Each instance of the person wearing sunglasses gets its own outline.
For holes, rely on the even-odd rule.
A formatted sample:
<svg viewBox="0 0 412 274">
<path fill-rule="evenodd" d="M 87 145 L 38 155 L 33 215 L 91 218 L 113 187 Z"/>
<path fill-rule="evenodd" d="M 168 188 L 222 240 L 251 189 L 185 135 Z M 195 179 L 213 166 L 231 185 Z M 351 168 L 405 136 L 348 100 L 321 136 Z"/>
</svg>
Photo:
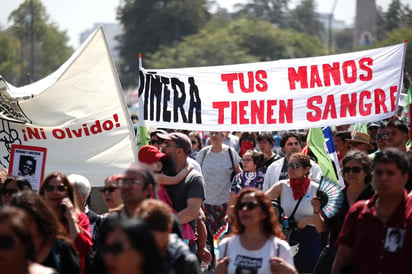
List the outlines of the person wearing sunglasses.
<svg viewBox="0 0 412 274">
<path fill-rule="evenodd" d="M 79 255 L 82 268 L 82 273 L 84 272 L 85 262 L 85 257 L 91 249 L 92 245 L 92 239 L 89 219 L 84 212 L 80 211 L 77 200 L 74 193 L 73 187 L 69 181 L 68 176 L 61 172 L 53 172 L 45 178 L 40 189 L 40 195 L 44 198 L 46 202 L 53 210 L 62 224 L 65 228 L 74 244 L 75 248 Z"/>
<path fill-rule="evenodd" d="M 147 225 L 143 221 L 132 218 L 120 218 L 115 219 L 108 219 L 107 228 L 102 231 L 101 241 L 99 245 L 99 250 L 105 266 L 105 270 L 110 274 L 162 274 L 167 272 L 164 260 L 157 248 L 155 241 Z"/>
<path fill-rule="evenodd" d="M 27 189 L 28 190 L 32 190 L 32 187 L 30 183 L 27 179 L 22 176 L 10 176 L 5 180 L 3 185 L 0 191 L 1 197 L 1 203 L 3 206 L 9 204 L 11 199 L 13 195 L 19 192 Z"/>
<path fill-rule="evenodd" d="M 378 149 L 374 152 L 368 155 L 371 160 L 373 160 L 376 154 L 384 149 L 388 146 L 387 141 L 387 134 L 386 125 L 384 124 L 382 124 L 379 128 L 376 134 L 376 141 L 377 147 Z"/>
<path fill-rule="evenodd" d="M 159 134 L 163 134 L 167 135 L 168 134 L 165 130 L 159 129 L 153 130 L 155 131 L 150 132 L 150 139 L 149 144 L 152 145 L 156 146 L 160 151 L 164 143 L 165 139 L 164 139 L 160 137 L 159 138 Z"/>
<path fill-rule="evenodd" d="M 80 273 L 81 269 L 80 260 L 68 234 L 53 212 L 53 210 L 49 207 L 41 196 L 34 192 L 25 190 L 14 196 L 11 201 L 11 205 L 24 211 L 28 217 L 31 236 L 34 242 L 35 256 L 35 260 L 45 266 L 52 267 L 62 274 Z"/>
<path fill-rule="evenodd" d="M 0 209 L 0 271 L 3 273 L 16 273 L 39 274 L 56 274 L 57 272 L 52 268 L 47 267 L 35 262 L 36 258 L 35 248 L 30 231 L 30 224 L 24 211 L 17 208 L 7 206 Z"/>
<path fill-rule="evenodd" d="M 124 205 L 123 202 L 121 195 L 121 191 L 119 181 L 122 177 L 122 174 L 115 174 L 108 176 L 104 181 L 104 186 L 100 191 L 102 194 L 104 202 L 107 207 L 109 212 L 117 211 L 122 209 Z"/>
<path fill-rule="evenodd" d="M 190 158 L 196 159 L 196 156 L 199 151 L 203 148 L 203 142 L 202 137 L 200 132 L 196 131 L 192 131 L 188 135 L 191 141 L 192 146 L 191 151 L 189 155 Z"/>
<path fill-rule="evenodd" d="M 288 164 L 288 179 L 280 181 L 271 187 L 266 193 L 271 200 L 280 199 L 280 203 L 285 213 L 289 220 L 289 229 L 292 231 L 289 239 L 289 243 L 298 244 L 298 250 L 294 257 L 294 262 L 299 273 L 312 273 L 321 250 L 320 240 L 320 236 L 315 228 L 313 209 L 311 205 L 311 199 L 317 195 L 318 183 L 312 180 L 310 172 L 311 166 L 311 160 L 309 156 L 302 153 L 295 153 L 290 158 Z"/>
<path fill-rule="evenodd" d="M 366 153 L 356 150 L 352 150 L 342 159 L 342 175 L 347 186 L 341 190 L 343 193 L 344 201 L 337 214 L 329 219 L 326 218 L 323 213 L 321 207 L 320 198 L 316 196 L 312 198 L 312 202 L 316 230 L 320 233 L 323 232 L 329 232 L 329 237 L 327 245 L 324 248 L 321 253 L 313 273 L 318 274 L 327 273 L 331 273 L 333 260 L 337 250 L 336 245 L 336 241 L 344 221 L 345 216 L 351 206 L 356 202 L 360 200 L 366 200 L 373 196 L 374 192 L 374 189 L 371 184 L 372 176 L 372 168 L 370 159 Z"/>
<path fill-rule="evenodd" d="M 232 235 L 222 240 L 219 246 L 219 257 L 214 274 L 255 273 L 296 273 L 293 260 L 293 256 L 289 245 L 286 241 L 276 214 L 269 198 L 260 190 L 253 188 L 244 188 L 235 198 L 234 202 L 230 207 L 230 213 L 233 217 L 232 228 Z"/>
</svg>

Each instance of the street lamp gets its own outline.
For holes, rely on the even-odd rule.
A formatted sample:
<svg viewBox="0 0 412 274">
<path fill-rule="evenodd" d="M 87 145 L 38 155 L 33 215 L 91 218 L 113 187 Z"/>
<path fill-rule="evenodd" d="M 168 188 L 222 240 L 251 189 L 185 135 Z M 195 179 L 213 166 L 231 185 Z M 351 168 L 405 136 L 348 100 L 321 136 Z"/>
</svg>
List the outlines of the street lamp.
<svg viewBox="0 0 412 274">
<path fill-rule="evenodd" d="M 331 12 L 329 16 L 329 29 L 328 42 L 329 54 L 333 53 L 332 52 L 332 24 L 334 11 L 336 7 L 337 1 L 339 0 L 334 0 L 334 1 Z"/>
</svg>

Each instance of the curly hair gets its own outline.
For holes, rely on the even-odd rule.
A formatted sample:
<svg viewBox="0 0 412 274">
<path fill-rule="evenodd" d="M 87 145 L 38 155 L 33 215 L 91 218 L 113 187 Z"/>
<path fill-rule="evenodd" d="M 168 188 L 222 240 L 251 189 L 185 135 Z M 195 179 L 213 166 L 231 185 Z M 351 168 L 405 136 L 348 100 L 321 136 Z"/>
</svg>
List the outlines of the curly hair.
<svg viewBox="0 0 412 274">
<path fill-rule="evenodd" d="M 362 151 L 356 150 L 350 150 L 345 156 L 342 161 L 342 171 L 343 173 L 343 169 L 349 161 L 354 160 L 361 164 L 363 169 L 367 175 L 365 178 L 365 184 L 370 184 L 372 180 L 372 164 L 370 159 L 366 153 Z"/>
<path fill-rule="evenodd" d="M 257 201 L 263 213 L 265 214 L 266 218 L 262 220 L 261 227 L 264 234 L 268 237 L 272 235 L 277 237 L 281 239 L 285 239 L 284 235 L 277 216 L 270 200 L 264 193 L 263 191 L 255 188 L 244 188 L 235 198 L 234 202 L 230 208 L 230 214 L 234 217 L 232 223 L 232 234 L 242 234 L 245 230 L 245 226 L 241 224 L 238 214 L 239 210 L 237 206 L 241 201 L 243 197 L 247 194 L 253 194 Z"/>
<path fill-rule="evenodd" d="M 303 153 L 296 153 L 292 155 L 289 160 L 290 162 L 293 159 L 297 159 L 297 160 L 304 168 L 307 167 L 311 167 L 310 157 L 307 155 Z"/>
</svg>

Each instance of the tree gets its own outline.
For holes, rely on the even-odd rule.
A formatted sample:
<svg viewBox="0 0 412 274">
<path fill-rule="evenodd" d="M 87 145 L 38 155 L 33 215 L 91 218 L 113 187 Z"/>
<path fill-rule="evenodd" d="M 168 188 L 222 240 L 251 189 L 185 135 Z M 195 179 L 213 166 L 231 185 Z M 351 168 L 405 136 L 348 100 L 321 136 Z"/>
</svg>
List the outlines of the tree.
<svg viewBox="0 0 412 274">
<path fill-rule="evenodd" d="M 237 14 L 243 16 L 249 17 L 255 19 L 255 18 L 260 19 L 266 20 L 280 27 L 286 26 L 285 17 L 286 12 L 287 14 L 289 0 L 250 0 L 245 4 L 238 4 L 237 7 L 240 8 Z"/>
<path fill-rule="evenodd" d="M 317 15 L 315 11 L 315 0 L 302 0 L 298 6 L 293 10 L 291 12 L 289 26 L 293 29 L 299 32 L 303 32 L 309 35 L 313 35 L 322 38 L 325 32 L 323 24 L 317 20 Z"/>
<path fill-rule="evenodd" d="M 20 69 L 20 64 L 21 60 L 19 52 L 20 44 L 19 40 L 10 33 L 10 31 L 4 31 L 0 33 L 0 75 L 5 78 L 9 82 L 13 82 L 17 81 Z"/>
<path fill-rule="evenodd" d="M 15 82 L 11 82 L 15 85 L 27 84 L 28 82 L 37 80 L 46 76 L 54 71 L 68 59 L 73 52 L 72 48 L 68 46 L 68 38 L 65 32 L 60 32 L 54 24 L 48 22 L 49 18 L 44 7 L 39 0 L 25 0 L 17 9 L 13 11 L 9 17 L 9 21 L 11 21 L 12 25 L 9 31 L 10 35 L 9 38 L 18 40 L 21 63 L 19 69 L 20 73 L 19 77 L 15 75 L 11 77 Z M 28 74 L 30 79 L 25 78 Z"/>
<path fill-rule="evenodd" d="M 386 39 L 381 42 L 377 44 L 377 47 L 389 46 L 390 45 L 398 44 L 402 42 L 411 37 L 412 37 L 412 27 L 408 27 L 410 28 L 403 28 L 397 29 L 387 34 Z M 407 47 L 407 49 L 405 59 L 405 70 L 410 74 L 408 75 L 412 75 L 412 49 L 411 47 Z"/>
<path fill-rule="evenodd" d="M 384 40 L 387 34 L 392 31 L 397 29 L 402 28 L 412 27 L 412 12 L 408 5 L 404 5 L 398 0 L 392 0 L 386 12 L 383 12 L 381 7 L 378 7 L 378 40 Z"/>
<path fill-rule="evenodd" d="M 197 34 L 185 37 L 176 47 L 162 47 L 156 52 L 144 58 L 144 67 L 155 68 L 183 67 L 220 65 L 273 60 L 321 55 L 326 52 L 322 42 L 318 38 L 291 30 L 278 29 L 268 22 L 263 20 L 243 18 L 238 18 L 231 21 L 219 19 L 212 20 Z M 179 48 L 178 62 L 176 62 L 175 55 L 176 48 Z"/>
<path fill-rule="evenodd" d="M 209 19 L 208 4 L 208 0 L 164 0 L 160 1 L 144 0 L 125 0 L 118 10 L 118 18 L 123 26 L 124 34 L 119 38 L 120 46 L 120 76 L 123 86 L 127 87 L 136 84 L 137 80 L 136 73 L 138 66 L 138 52 L 142 53 L 144 56 L 155 51 L 161 46 L 170 46 L 179 41 L 185 36 L 196 33 Z"/>
</svg>

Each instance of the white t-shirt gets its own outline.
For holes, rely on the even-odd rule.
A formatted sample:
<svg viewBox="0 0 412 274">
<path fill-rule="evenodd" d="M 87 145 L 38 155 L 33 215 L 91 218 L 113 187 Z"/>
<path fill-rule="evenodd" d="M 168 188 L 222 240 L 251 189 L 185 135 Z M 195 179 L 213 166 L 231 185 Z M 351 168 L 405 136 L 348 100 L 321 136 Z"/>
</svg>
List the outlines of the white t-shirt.
<svg viewBox="0 0 412 274">
<path fill-rule="evenodd" d="M 269 261 L 271 257 L 277 256 L 279 248 L 279 258 L 281 258 L 291 265 L 294 265 L 293 256 L 289 245 L 287 242 L 276 237 L 271 236 L 266 242 L 264 246 L 258 250 L 249 250 L 244 248 L 241 244 L 239 235 L 235 235 L 229 238 L 225 238 L 219 245 L 219 259 L 224 257 L 225 249 L 227 244 L 227 250 L 226 255 L 229 259 L 228 274 L 244 273 L 263 274 L 271 274 L 270 265 Z"/>
</svg>

